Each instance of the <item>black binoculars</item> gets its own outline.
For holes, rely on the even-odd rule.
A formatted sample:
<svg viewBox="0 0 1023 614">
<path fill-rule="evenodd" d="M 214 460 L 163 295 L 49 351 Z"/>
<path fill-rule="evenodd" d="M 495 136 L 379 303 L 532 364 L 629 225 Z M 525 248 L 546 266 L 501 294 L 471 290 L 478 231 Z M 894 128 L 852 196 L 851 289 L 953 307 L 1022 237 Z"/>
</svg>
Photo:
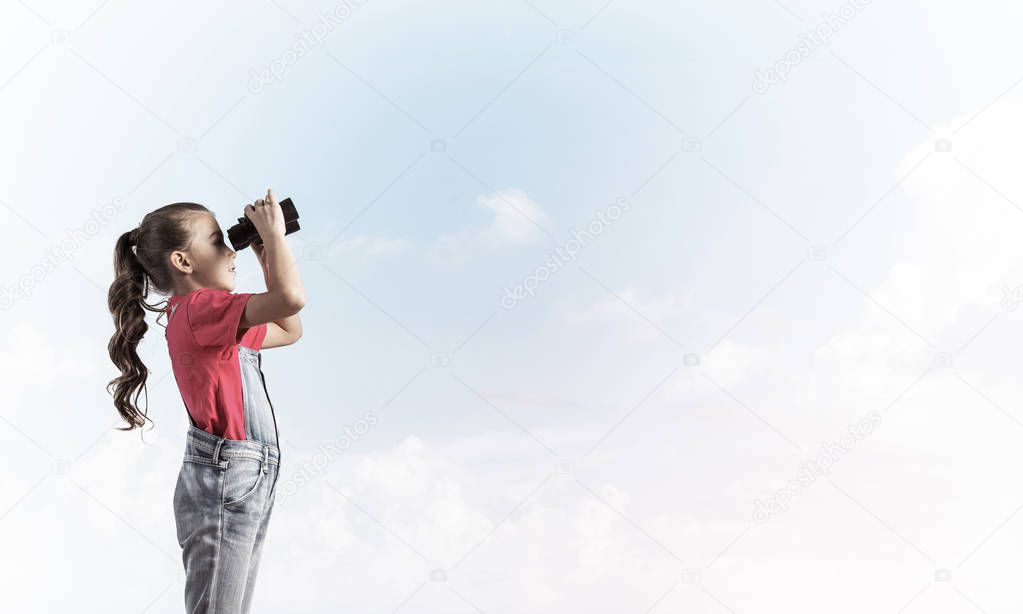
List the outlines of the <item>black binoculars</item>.
<svg viewBox="0 0 1023 614">
<path fill-rule="evenodd" d="M 238 223 L 228 228 L 228 237 L 235 251 L 239 251 L 252 244 L 262 245 L 263 241 L 249 217 L 243 216 L 238 219 Z M 279 202 L 285 221 L 285 235 L 290 234 L 300 229 L 298 221 L 299 215 L 290 197 Z"/>
</svg>

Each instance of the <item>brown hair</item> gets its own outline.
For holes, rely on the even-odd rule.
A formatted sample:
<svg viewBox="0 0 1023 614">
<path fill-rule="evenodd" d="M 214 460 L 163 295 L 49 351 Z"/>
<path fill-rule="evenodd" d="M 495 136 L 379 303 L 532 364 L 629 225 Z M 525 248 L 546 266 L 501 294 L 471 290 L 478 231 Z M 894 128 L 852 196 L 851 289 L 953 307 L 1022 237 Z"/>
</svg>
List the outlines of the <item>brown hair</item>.
<svg viewBox="0 0 1023 614">
<path fill-rule="evenodd" d="M 165 306 L 146 303 L 150 287 L 164 295 L 169 295 L 172 289 L 172 279 L 168 256 L 174 251 L 187 250 L 191 239 L 191 232 L 187 223 L 195 212 L 210 212 L 205 206 L 196 203 L 182 202 L 163 206 L 145 215 L 139 227 L 120 236 L 115 244 L 113 261 L 115 277 L 108 291 L 108 306 L 113 318 L 115 330 L 108 344 L 108 352 L 111 360 L 121 370 L 121 375 L 110 381 L 105 388 L 113 395 L 115 408 L 129 426 L 118 430 L 130 430 L 144 426 L 146 420 L 151 421 L 144 410 L 139 408 L 139 397 L 143 393 L 149 372 L 137 352 L 138 345 L 148 329 L 145 319 L 145 310 L 163 314 Z"/>
</svg>

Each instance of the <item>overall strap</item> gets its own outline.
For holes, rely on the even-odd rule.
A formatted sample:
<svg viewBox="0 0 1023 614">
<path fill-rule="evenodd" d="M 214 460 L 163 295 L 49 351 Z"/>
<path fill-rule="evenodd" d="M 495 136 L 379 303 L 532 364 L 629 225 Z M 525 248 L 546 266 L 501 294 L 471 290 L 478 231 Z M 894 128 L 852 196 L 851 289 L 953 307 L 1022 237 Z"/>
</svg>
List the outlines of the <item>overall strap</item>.
<svg viewBox="0 0 1023 614">
<path fill-rule="evenodd" d="M 197 428 L 199 428 L 192 416 L 192 415 L 185 402 L 182 395 L 182 401 L 186 408 L 186 414 L 191 425 Z"/>
</svg>

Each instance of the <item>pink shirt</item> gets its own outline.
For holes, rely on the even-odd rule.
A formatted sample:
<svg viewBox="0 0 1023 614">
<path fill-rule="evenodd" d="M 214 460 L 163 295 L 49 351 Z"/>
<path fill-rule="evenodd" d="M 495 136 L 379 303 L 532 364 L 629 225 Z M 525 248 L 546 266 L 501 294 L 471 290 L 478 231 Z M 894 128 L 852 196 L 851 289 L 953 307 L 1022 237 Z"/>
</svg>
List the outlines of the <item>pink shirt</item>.
<svg viewBox="0 0 1023 614">
<path fill-rule="evenodd" d="M 239 440 L 246 440 L 241 372 L 237 347 L 241 345 L 259 351 L 267 333 L 266 323 L 248 328 L 240 328 L 240 322 L 248 299 L 253 293 L 234 293 L 212 288 L 201 288 L 184 295 L 176 295 L 168 297 L 166 337 L 173 370 L 186 410 L 197 427 L 220 437 Z"/>
</svg>

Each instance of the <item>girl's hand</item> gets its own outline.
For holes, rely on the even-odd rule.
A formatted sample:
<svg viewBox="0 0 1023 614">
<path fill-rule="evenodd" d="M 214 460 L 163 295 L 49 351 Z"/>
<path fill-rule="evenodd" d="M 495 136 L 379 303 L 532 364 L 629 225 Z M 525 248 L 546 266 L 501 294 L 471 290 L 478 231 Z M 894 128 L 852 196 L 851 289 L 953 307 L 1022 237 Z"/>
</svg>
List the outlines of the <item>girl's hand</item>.
<svg viewBox="0 0 1023 614">
<path fill-rule="evenodd" d="M 265 241 L 272 235 L 284 237 L 285 233 L 285 223 L 283 213 L 273 194 L 271 189 L 268 189 L 265 199 L 258 199 L 254 204 L 246 205 L 243 213 L 254 225 L 260 237 Z"/>
</svg>

